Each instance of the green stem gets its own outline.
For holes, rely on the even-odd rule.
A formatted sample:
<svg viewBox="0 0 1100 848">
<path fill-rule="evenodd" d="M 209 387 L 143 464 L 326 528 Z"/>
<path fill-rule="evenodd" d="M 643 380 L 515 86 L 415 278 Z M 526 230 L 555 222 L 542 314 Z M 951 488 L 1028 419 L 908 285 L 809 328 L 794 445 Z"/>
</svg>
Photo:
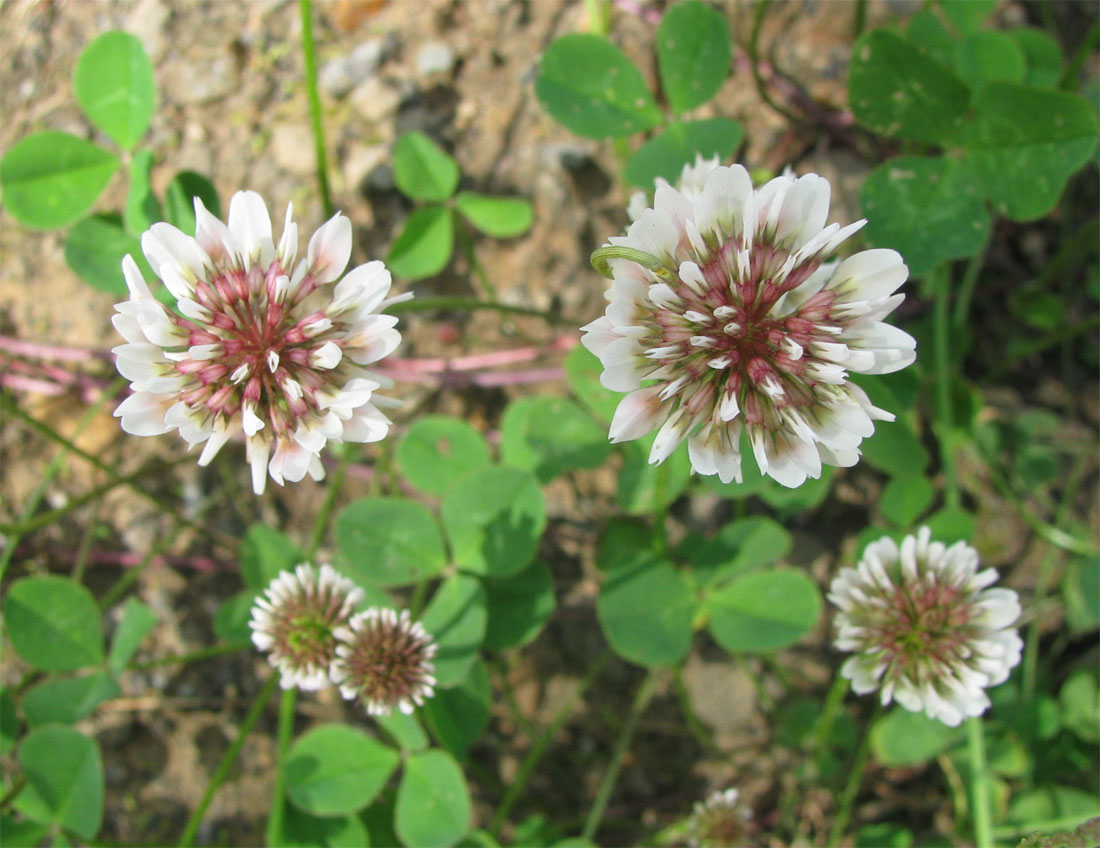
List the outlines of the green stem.
<svg viewBox="0 0 1100 848">
<path fill-rule="evenodd" d="M 477 257 L 473 241 L 464 223 L 458 221 L 456 231 L 471 270 L 477 279 L 479 287 L 486 298 L 490 301 L 497 301 L 496 291 L 490 282 L 482 265 Z"/>
<path fill-rule="evenodd" d="M 659 556 L 667 556 L 667 530 L 666 526 L 667 510 L 667 495 L 670 471 L 668 461 L 657 466 L 655 474 L 654 487 L 654 527 L 653 538 L 655 550 Z"/>
<path fill-rule="evenodd" d="M 244 650 L 247 646 L 239 644 L 219 644 L 183 654 L 167 656 L 145 661 L 128 663 L 125 668 L 132 671 L 140 671 L 169 665 L 186 664 Z"/>
<path fill-rule="evenodd" d="M 607 0 L 584 0 L 590 32 L 596 35 L 606 37 L 610 29 L 610 8 Z"/>
<path fill-rule="evenodd" d="M 1018 836 L 1037 832 L 1046 834 L 1052 831 L 1069 830 L 1077 827 L 1090 819 L 1091 815 L 1087 813 L 1083 814 L 1078 813 L 1040 821 L 1030 821 L 1025 825 L 1004 825 L 993 828 L 992 832 L 993 838 L 1008 839 L 1015 841 Z"/>
<path fill-rule="evenodd" d="M 965 270 L 959 286 L 954 309 L 953 322 L 956 328 L 962 328 L 967 324 L 969 317 L 969 311 L 981 269 L 984 264 L 986 254 L 989 244 L 988 237 L 980 249 L 972 256 Z"/>
<path fill-rule="evenodd" d="M 63 506 L 47 512 L 39 514 L 28 520 L 14 524 L 8 523 L 0 524 L 0 533 L 7 535 L 24 535 L 46 526 L 64 517 L 70 513 L 98 499 L 108 492 L 121 485 L 128 485 L 155 474 L 163 475 L 165 471 L 191 458 L 185 456 L 167 464 L 157 461 L 149 464 L 127 476 L 115 478 L 71 500 Z"/>
<path fill-rule="evenodd" d="M 945 480 L 945 503 L 948 508 L 957 509 L 962 502 L 955 473 L 952 381 L 953 371 L 951 363 L 950 340 L 951 327 L 950 312 L 951 281 L 948 269 L 944 267 L 936 271 L 932 281 L 935 292 L 934 327 L 934 355 L 939 438 L 942 468 Z"/>
<path fill-rule="evenodd" d="M 314 139 L 317 176 L 322 205 L 326 219 L 335 214 L 327 174 L 327 156 L 320 98 L 318 90 L 316 56 L 312 19 L 312 0 L 299 0 L 302 32 L 302 45 L 305 67 L 305 79 L 308 96 L 312 129 Z"/>
<path fill-rule="evenodd" d="M 499 839 L 501 829 L 512 809 L 520 797 L 535 768 L 548 748 L 551 741 L 572 713 L 578 700 L 598 676 L 611 655 L 608 650 L 597 658 L 575 690 L 561 705 L 551 721 L 535 741 L 506 792 L 489 825 L 489 831 L 494 837 Z"/>
<path fill-rule="evenodd" d="M 800 123 L 799 118 L 777 103 L 772 97 L 762 76 L 760 68 L 761 61 L 759 53 L 759 37 L 763 22 L 770 0 L 760 0 L 755 7 L 749 40 L 746 49 L 750 59 L 753 77 L 758 93 L 762 100 L 775 111 L 792 123 L 796 124 Z"/>
<path fill-rule="evenodd" d="M 848 679 L 837 673 L 827 695 L 826 701 L 821 713 L 813 728 L 811 740 L 811 755 L 817 767 L 817 774 L 821 773 L 821 759 L 827 748 L 832 731 L 843 700 L 849 689 Z"/>
<path fill-rule="evenodd" d="M 849 772 L 848 779 L 843 790 L 837 816 L 830 831 L 827 844 L 831 848 L 838 845 L 846 830 L 850 820 L 855 800 L 861 787 L 870 751 L 871 730 L 883 711 L 881 702 L 877 702 L 871 718 L 864 732 Z"/>
<path fill-rule="evenodd" d="M 1034 699 L 1036 686 L 1040 632 L 1040 610 L 1046 597 L 1052 570 L 1060 557 L 1058 548 L 1052 546 L 1045 554 L 1039 566 L 1032 601 L 1032 608 L 1037 612 L 1028 624 L 1022 665 L 1021 684 L 1024 700 L 1029 701 Z M 1054 518 L 1055 526 L 1065 522 L 1076 498 L 1083 475 L 1089 463 L 1088 458 L 1082 457 L 1074 465 L 1067 479 L 1063 494 Z"/>
<path fill-rule="evenodd" d="M 968 750 L 971 774 L 973 815 L 976 848 L 993 848 L 992 821 L 984 736 L 981 717 L 970 717 L 967 722 Z"/>
<path fill-rule="evenodd" d="M 349 446 L 345 445 L 337 467 L 326 487 L 325 497 L 315 519 L 306 556 L 307 561 L 312 562 L 323 540 L 328 527 L 331 516 L 351 459 Z"/>
<path fill-rule="evenodd" d="M 79 447 L 43 422 L 34 418 L 8 400 L 6 396 L 0 395 L 0 410 L 15 416 L 36 432 L 63 447 L 63 453 L 70 453 L 86 461 L 107 474 L 109 481 L 126 482 L 113 467 Z M 133 491 L 163 512 L 173 515 L 186 526 L 199 532 L 206 537 L 215 539 L 221 543 L 235 547 L 238 540 L 224 532 L 200 525 L 193 521 L 178 515 L 176 507 L 163 501 L 158 496 L 134 486 Z M 98 411 L 103 401 L 101 400 L 87 412 L 78 424 L 73 438 L 84 428 L 85 418 L 90 421 L 93 413 Z M 126 383 L 121 378 L 105 390 L 104 399 L 113 398 L 116 391 Z M 40 487 L 44 491 L 45 487 L 60 468 L 55 469 L 52 462 Z M 6 546 L 4 559 L 0 561 L 0 575 L 14 548 L 14 543 Z M 57 457 L 54 462 L 60 462 L 64 457 Z M 182 457 L 179 462 L 185 461 L 189 457 Z"/>
<path fill-rule="evenodd" d="M 582 841 L 592 842 L 605 812 L 622 766 L 623 760 L 629 748 L 640 717 L 648 706 L 657 688 L 658 676 L 656 670 L 650 670 L 640 685 L 615 745 L 608 767 L 602 779 L 595 799 L 587 817 L 580 837 Z"/>
<path fill-rule="evenodd" d="M 184 526 L 178 520 L 169 532 L 160 537 L 137 565 L 126 570 L 112 586 L 99 598 L 98 603 L 101 610 L 106 610 L 116 602 L 126 591 L 129 587 L 135 583 L 154 559 L 170 547 L 175 541 Z"/>
<path fill-rule="evenodd" d="M 1088 32 L 1068 64 L 1059 83 L 1059 88 L 1075 91 L 1077 90 L 1077 77 L 1085 63 L 1100 43 L 1100 22 L 1095 22 Z"/>
<path fill-rule="evenodd" d="M 216 792 L 228 776 L 239 755 L 244 743 L 260 717 L 267 703 L 278 686 L 279 676 L 273 673 L 253 703 L 243 721 L 236 737 L 221 759 L 199 803 L 186 824 L 178 844 L 182 848 L 193 845 L 195 836 L 205 814 Z"/>
<path fill-rule="evenodd" d="M 296 688 L 283 689 L 280 701 L 277 740 L 276 777 L 271 809 L 266 830 L 266 841 L 269 846 L 276 846 L 282 843 L 286 802 L 285 796 L 285 765 L 286 755 L 293 732 L 293 723 L 296 699 Z"/>
</svg>

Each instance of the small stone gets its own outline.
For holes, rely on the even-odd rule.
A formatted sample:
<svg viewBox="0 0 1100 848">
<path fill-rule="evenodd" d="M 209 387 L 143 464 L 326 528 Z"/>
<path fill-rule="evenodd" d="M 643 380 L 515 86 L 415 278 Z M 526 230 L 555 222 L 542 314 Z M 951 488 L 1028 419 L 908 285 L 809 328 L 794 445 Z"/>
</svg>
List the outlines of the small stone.
<svg viewBox="0 0 1100 848">
<path fill-rule="evenodd" d="M 349 99 L 350 104 L 357 113 L 371 123 L 382 123 L 394 115 L 404 95 L 392 83 L 372 75 L 355 87 Z"/>
<path fill-rule="evenodd" d="M 318 84 L 322 91 L 328 95 L 338 98 L 346 95 L 359 84 L 374 74 L 396 45 L 396 36 L 390 32 L 386 37 L 372 39 L 357 46 L 348 54 L 336 57 L 325 63 L 320 70 L 318 77 Z"/>
<path fill-rule="evenodd" d="M 288 172 L 304 176 L 312 173 L 314 168 L 313 147 L 313 139 L 309 127 L 303 124 L 284 124 L 276 126 L 269 143 L 270 154 L 277 165 Z"/>
<path fill-rule="evenodd" d="M 417 55 L 416 63 L 418 71 L 421 76 L 427 76 L 450 73 L 455 64 L 456 58 L 454 49 L 448 44 L 441 42 L 428 42 L 422 46 Z"/>
<path fill-rule="evenodd" d="M 356 145 L 347 152 L 342 165 L 343 174 L 346 185 L 358 187 L 376 167 L 385 162 L 389 155 L 388 145 L 374 145 L 370 146 Z"/>
<path fill-rule="evenodd" d="M 147 53 L 155 65 L 165 51 L 165 33 L 171 11 L 169 4 L 162 0 L 139 0 L 130 16 L 126 29 L 140 39 Z"/>
</svg>

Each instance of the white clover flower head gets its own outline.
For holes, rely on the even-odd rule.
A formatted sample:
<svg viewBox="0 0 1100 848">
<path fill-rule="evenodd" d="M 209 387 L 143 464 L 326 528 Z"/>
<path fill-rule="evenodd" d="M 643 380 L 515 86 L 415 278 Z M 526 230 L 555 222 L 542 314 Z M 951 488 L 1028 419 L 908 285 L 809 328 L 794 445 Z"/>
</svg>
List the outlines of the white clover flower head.
<svg viewBox="0 0 1100 848">
<path fill-rule="evenodd" d="M 613 442 L 637 439 L 658 430 L 648 461 L 660 464 L 686 438 L 692 467 L 699 474 L 719 476 L 724 483 L 741 480 L 741 436 L 744 431 L 761 472 L 790 488 L 821 475 L 822 465 L 851 466 L 858 462 L 860 442 L 874 432 L 873 420 L 893 420 L 893 415 L 872 405 L 864 391 L 848 380 L 849 373 L 878 374 L 899 370 L 915 360 L 915 339 L 881 320 L 904 299 L 894 291 L 907 279 L 908 270 L 897 251 L 881 249 L 863 251 L 841 261 L 829 261 L 840 244 L 866 223 L 825 226 L 830 198 L 829 181 L 817 175 L 779 176 L 755 191 L 744 167 L 715 167 L 706 172 L 701 190 L 658 185 L 652 207 L 644 210 L 623 237 L 614 237 L 593 258 L 607 263 L 612 280 L 605 314 L 583 328 L 583 344 L 602 360 L 602 385 L 627 394 L 613 416 L 609 435 Z"/>
<path fill-rule="evenodd" d="M 114 412 L 127 434 L 147 436 L 177 430 L 190 446 L 205 443 L 198 462 L 206 466 L 229 439 L 243 430 L 255 493 L 263 493 L 268 475 L 278 483 L 325 476 L 319 454 L 328 442 L 372 442 L 385 438 L 391 423 L 377 407 L 398 405 L 373 393 L 392 382 L 363 368 L 391 353 L 400 342 L 396 317 L 378 313 L 411 294 L 387 299 L 392 277 L 381 261 L 367 262 L 341 277 L 352 250 L 350 219 L 337 213 L 310 238 L 306 256 L 299 259 L 297 228 L 288 205 L 282 237 L 276 248 L 266 204 L 255 192 L 238 192 L 231 200 L 227 226 L 195 199 L 196 235 L 192 238 L 168 223 L 156 223 L 142 236 L 142 249 L 153 270 L 176 300 L 179 315 L 165 309 L 152 295 L 134 259 L 128 254 L 121 265 L 131 298 L 115 306 L 114 326 L 127 342 L 115 348 L 118 371 L 131 382 L 132 393 Z"/>
<path fill-rule="evenodd" d="M 676 188 L 684 195 L 690 197 L 701 193 L 705 185 L 705 181 L 709 173 L 720 166 L 720 158 L 716 155 L 710 158 L 704 158 L 701 153 L 697 153 L 694 162 L 685 164 L 677 181 Z M 645 191 L 636 191 L 631 195 L 627 209 L 627 214 L 631 221 L 637 220 L 648 206 L 648 199 Z M 667 181 L 659 177 L 656 180 L 656 186 L 668 185 Z"/>
<path fill-rule="evenodd" d="M 736 788 L 715 791 L 704 800 L 696 803 L 688 827 L 688 843 L 692 848 L 723 847 L 743 844 L 747 821 L 750 817 L 750 811 L 738 805 L 739 792 Z"/>
<path fill-rule="evenodd" d="M 1012 626 L 1022 612 L 1016 592 L 1003 588 L 989 588 L 998 578 L 995 569 L 979 570 L 978 552 L 961 540 L 950 546 L 931 541 L 931 531 L 925 526 L 915 535 L 906 536 L 899 547 L 889 536 L 869 544 L 856 568 L 843 568 L 830 586 L 829 599 L 838 606 L 836 648 L 854 653 L 841 667 L 841 674 L 850 680 L 854 691 L 862 695 L 879 689 L 884 706 L 894 700 L 907 709 L 956 727 L 964 717 L 981 715 L 991 704 L 984 690 L 1005 681 L 1011 669 L 1019 663 L 1023 644 Z"/>
<path fill-rule="evenodd" d="M 330 665 L 336 657 L 337 643 L 335 631 L 346 624 L 365 595 L 351 580 L 340 575 L 328 564 L 322 564 L 319 570 L 304 562 L 293 570 L 281 572 L 255 602 L 249 624 L 255 646 L 268 654 L 268 659 L 279 672 L 281 685 L 285 690 L 294 687 L 309 691 L 319 690 L 329 685 Z"/>
<path fill-rule="evenodd" d="M 353 616 L 345 626 L 336 631 L 337 644 L 336 657 L 331 666 L 330 676 L 344 698 L 359 701 L 370 715 L 390 715 L 395 708 L 407 715 L 433 695 L 435 682 L 433 658 L 438 647 L 419 622 L 412 622 L 408 610 L 397 611 L 387 608 L 372 607 Z"/>
</svg>

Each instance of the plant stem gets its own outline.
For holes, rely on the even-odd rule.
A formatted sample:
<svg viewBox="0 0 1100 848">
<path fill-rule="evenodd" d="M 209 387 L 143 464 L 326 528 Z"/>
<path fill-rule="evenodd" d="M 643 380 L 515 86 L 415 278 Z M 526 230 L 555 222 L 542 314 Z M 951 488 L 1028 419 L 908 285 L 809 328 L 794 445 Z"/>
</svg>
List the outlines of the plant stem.
<svg viewBox="0 0 1100 848">
<path fill-rule="evenodd" d="M 775 101 L 772 97 L 763 78 L 760 67 L 761 63 L 759 52 L 759 36 L 762 25 L 770 0 L 761 0 L 757 4 L 755 9 L 748 43 L 746 49 L 750 59 L 753 77 L 759 95 L 764 102 L 783 117 L 793 124 L 800 124 L 799 118 Z"/>
<path fill-rule="evenodd" d="M 953 321 L 956 328 L 963 328 L 968 321 L 970 308 L 979 275 L 984 263 L 989 244 L 989 237 L 980 248 L 969 260 L 958 288 L 958 292 L 955 304 Z"/>
<path fill-rule="evenodd" d="M 192 457 L 184 456 L 170 463 L 156 462 L 149 463 L 131 474 L 123 477 L 117 477 L 73 499 L 64 505 L 48 512 L 41 513 L 28 520 L 16 524 L 6 523 L 0 524 L 0 533 L 7 535 L 15 534 L 23 535 L 42 528 L 95 500 L 120 485 L 128 485 L 155 474 L 163 475 L 165 471 Z"/>
<path fill-rule="evenodd" d="M 827 845 L 831 848 L 838 845 L 848 826 L 855 800 L 861 786 L 870 752 L 871 730 L 882 712 L 881 702 L 876 702 L 876 706 L 861 739 L 850 770 L 847 782 L 842 793 L 839 810 L 829 834 Z"/>
<path fill-rule="evenodd" d="M 815 761 L 818 775 L 821 770 L 821 758 L 827 747 L 840 707 L 849 688 L 849 680 L 838 673 L 835 677 L 832 685 L 829 690 L 824 707 L 813 729 L 811 737 L 811 755 Z"/>
<path fill-rule="evenodd" d="M 463 222 L 458 221 L 455 229 L 471 270 L 474 274 L 482 292 L 489 301 L 497 301 L 496 291 L 490 282 L 482 265 L 477 257 L 473 241 Z"/>
<path fill-rule="evenodd" d="M 327 156 L 320 98 L 318 89 L 315 45 L 313 33 L 311 0 L 299 0 L 302 32 L 302 48 L 305 66 L 305 79 L 308 95 L 311 121 L 314 140 L 317 176 L 323 209 L 326 218 L 330 218 L 334 213 L 327 173 Z"/>
<path fill-rule="evenodd" d="M 932 281 L 935 292 L 934 327 L 934 349 L 938 426 L 942 469 L 945 480 L 945 503 L 948 508 L 957 509 L 962 501 L 955 473 L 954 456 L 954 438 L 952 372 L 950 345 L 951 324 L 950 319 L 950 272 L 945 266 L 935 271 Z"/>
<path fill-rule="evenodd" d="M 592 842 L 602 819 L 622 766 L 623 760 L 628 750 L 641 715 L 648 706 L 657 688 L 658 676 L 657 672 L 651 668 L 643 680 L 636 694 L 613 750 L 611 760 L 598 788 L 597 795 L 587 817 L 580 837 L 582 841 Z"/>
<path fill-rule="evenodd" d="M 1059 88 L 1074 91 L 1078 90 L 1077 77 L 1085 63 L 1100 43 L 1100 22 L 1095 22 L 1073 55 L 1064 72 L 1059 84 Z"/>
<path fill-rule="evenodd" d="M 247 649 L 245 645 L 225 644 L 218 644 L 183 654 L 167 656 L 145 661 L 128 663 L 125 668 L 132 671 L 140 671 L 175 664 L 185 664 Z"/>
<path fill-rule="evenodd" d="M 653 538 L 655 550 L 659 556 L 664 557 L 668 554 L 666 521 L 667 513 L 667 495 L 669 479 L 669 464 L 665 462 L 657 466 L 655 473 L 654 486 L 654 527 Z"/>
<path fill-rule="evenodd" d="M 589 27 L 589 31 L 593 34 L 606 37 L 610 28 L 610 10 L 608 0 L 584 0 Z"/>
<path fill-rule="evenodd" d="M 967 720 L 968 750 L 971 774 L 973 815 L 975 834 L 975 843 L 978 848 L 993 848 L 992 821 L 983 727 L 981 717 L 972 717 Z"/>
<path fill-rule="evenodd" d="M 551 721 L 535 741 L 506 792 L 490 823 L 488 830 L 494 837 L 499 839 L 501 829 L 509 814 L 521 795 L 532 773 L 549 746 L 550 742 L 571 714 L 577 701 L 597 677 L 610 657 L 610 651 L 605 650 L 592 665 L 576 689 L 561 705 Z"/>
<path fill-rule="evenodd" d="M 1021 677 L 1021 689 L 1024 699 L 1029 701 L 1034 699 L 1036 686 L 1040 632 L 1040 610 L 1047 594 L 1051 573 L 1060 556 L 1060 550 L 1052 545 L 1040 562 L 1031 604 L 1036 613 L 1029 622 L 1026 635 Z M 1054 525 L 1060 525 L 1066 520 L 1073 504 L 1076 500 L 1082 478 L 1089 462 L 1085 456 L 1075 463 L 1068 476 L 1061 500 L 1054 517 Z"/>
<path fill-rule="evenodd" d="M 283 825 L 285 814 L 285 761 L 292 734 L 297 690 L 292 687 L 281 691 L 277 736 L 276 777 L 271 807 L 266 830 L 266 841 L 269 846 L 275 846 L 282 843 Z"/>
<path fill-rule="evenodd" d="M 199 803 L 186 824 L 178 844 L 182 848 L 193 845 L 196 833 L 215 794 L 227 777 L 238 757 L 245 741 L 257 722 L 271 696 L 278 686 L 279 676 L 273 673 L 253 703 L 240 727 L 238 734 L 223 756 Z"/>
<path fill-rule="evenodd" d="M 336 469 L 326 487 L 325 497 L 315 519 L 308 548 L 306 554 L 306 560 L 312 562 L 323 540 L 342 484 L 351 461 L 349 446 L 343 445 L 342 454 Z"/>
</svg>

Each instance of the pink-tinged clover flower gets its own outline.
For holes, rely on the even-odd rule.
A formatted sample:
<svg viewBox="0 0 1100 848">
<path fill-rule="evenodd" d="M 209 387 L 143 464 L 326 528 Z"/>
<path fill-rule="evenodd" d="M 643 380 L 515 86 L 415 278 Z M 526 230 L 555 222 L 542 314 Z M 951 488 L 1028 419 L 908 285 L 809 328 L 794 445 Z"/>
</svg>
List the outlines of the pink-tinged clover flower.
<svg viewBox="0 0 1100 848">
<path fill-rule="evenodd" d="M 115 410 L 126 433 L 145 436 L 177 430 L 191 446 L 204 443 L 198 464 L 207 465 L 230 438 L 243 431 L 256 494 L 263 493 L 268 474 L 278 483 L 325 476 L 319 454 L 328 442 L 372 442 L 385 438 L 391 423 L 377 407 L 398 405 L 374 392 L 390 382 L 364 368 L 392 352 L 400 341 L 396 317 L 379 312 L 410 295 L 387 298 L 392 276 L 380 261 L 367 262 L 341 277 L 352 250 L 350 219 L 338 213 L 311 236 L 305 257 L 298 258 L 298 236 L 289 205 L 279 246 L 273 242 L 271 221 L 264 200 L 255 192 L 239 192 L 232 198 L 227 226 L 195 199 L 196 235 L 192 238 L 168 223 L 156 223 L 142 236 L 142 249 L 151 266 L 177 302 L 178 314 L 165 309 L 152 295 L 133 258 L 127 255 L 122 266 L 131 299 L 117 305 L 113 324 L 127 343 L 114 348 L 120 373 L 131 381 L 132 394 Z"/>
<path fill-rule="evenodd" d="M 823 465 L 850 466 L 858 462 L 860 442 L 874 432 L 873 420 L 893 420 L 893 415 L 874 406 L 863 391 L 849 380 L 849 373 L 880 374 L 898 370 L 915 361 L 915 342 L 908 334 L 882 321 L 904 298 L 896 292 L 909 273 L 897 251 L 870 249 L 836 262 L 832 257 L 839 245 L 866 223 L 826 226 L 830 197 L 829 181 L 817 175 L 776 177 L 757 191 L 743 166 L 720 167 L 701 159 L 687 171 L 680 188 L 658 183 L 652 208 L 640 210 L 625 237 L 613 237 L 592 259 L 612 277 L 605 314 L 583 328 L 583 344 L 601 359 L 603 386 L 627 394 L 614 413 L 609 435 L 613 442 L 637 439 L 657 430 L 648 461 L 662 463 L 685 438 L 694 471 L 740 483 L 742 431 L 762 473 L 791 488 L 820 475 Z"/>
<path fill-rule="evenodd" d="M 978 552 L 961 540 L 948 547 L 932 540 L 927 526 L 916 535 L 905 536 L 900 547 L 888 536 L 868 545 L 856 569 L 844 568 L 832 582 L 828 598 L 841 609 L 836 618 L 836 648 L 854 653 L 840 669 L 859 695 L 879 690 L 883 705 L 895 700 L 910 711 L 923 713 L 950 726 L 957 726 L 964 717 L 981 715 L 991 704 L 984 690 L 1004 682 L 1021 657 L 1022 641 L 1012 626 L 1022 612 L 1016 592 L 1005 588 L 989 588 L 999 577 L 994 569 L 979 570 Z"/>
<path fill-rule="evenodd" d="M 296 687 L 310 692 L 328 687 L 331 664 L 336 659 L 337 645 L 336 630 L 346 625 L 364 596 L 363 591 L 347 578 L 340 575 L 328 564 L 321 565 L 319 570 L 304 562 L 293 570 L 281 572 L 255 601 L 249 622 L 255 647 L 268 653 L 269 662 L 279 671 L 282 689 Z"/>
<path fill-rule="evenodd" d="M 693 848 L 723 848 L 745 844 L 746 829 L 750 818 L 750 812 L 738 803 L 739 793 L 736 788 L 714 791 L 703 801 L 696 802 L 688 824 L 687 836 L 689 845 Z"/>
<path fill-rule="evenodd" d="M 331 680 L 338 686 L 343 697 L 361 703 L 369 715 L 390 715 L 395 708 L 408 715 L 433 695 L 435 682 L 433 658 L 438 646 L 419 622 L 412 622 L 408 610 L 396 611 L 388 608 L 372 607 L 353 616 L 347 625 L 337 630 L 337 656 L 330 669 Z"/>
</svg>

